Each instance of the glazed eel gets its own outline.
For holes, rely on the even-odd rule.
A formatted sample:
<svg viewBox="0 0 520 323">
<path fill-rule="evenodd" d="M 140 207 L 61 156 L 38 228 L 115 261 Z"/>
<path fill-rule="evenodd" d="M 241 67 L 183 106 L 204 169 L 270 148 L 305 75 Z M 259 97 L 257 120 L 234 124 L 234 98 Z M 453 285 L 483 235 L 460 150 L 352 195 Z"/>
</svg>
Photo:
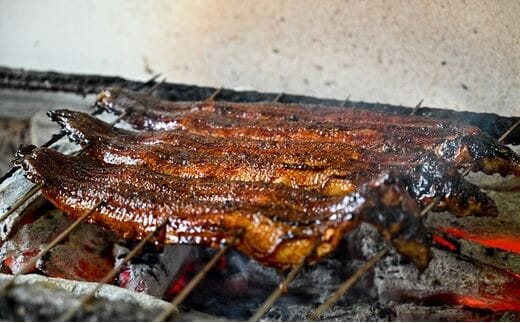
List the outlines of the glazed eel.
<svg viewBox="0 0 520 323">
<path fill-rule="evenodd" d="M 188 179 L 193 178 L 211 178 L 223 181 L 239 181 L 280 183 L 290 187 L 313 189 L 329 195 L 343 196 L 351 193 L 383 172 L 394 171 L 408 176 L 407 187 L 411 195 L 424 207 L 435 198 L 441 199 L 433 210 L 440 211 L 447 210 L 458 216 L 475 215 L 497 215 L 495 203 L 474 185 L 464 180 L 456 170 L 427 152 L 416 154 L 381 153 L 337 142 L 316 142 L 256 140 L 243 137 L 215 137 L 192 134 L 181 130 L 138 132 L 116 128 L 90 115 L 76 111 L 58 110 L 50 113 L 51 119 L 58 122 L 72 140 L 86 147 L 85 153 L 98 161 L 116 165 L 141 165 L 156 172 Z"/>
<path fill-rule="evenodd" d="M 470 168 L 474 171 L 481 171 L 490 174 L 498 172 L 502 175 L 513 174 L 520 177 L 520 159 L 514 152 L 477 128 L 457 121 L 443 120 L 417 116 L 399 116 L 367 110 L 296 104 L 264 103 L 236 103 L 216 101 L 186 102 L 174 102 L 162 100 L 152 96 L 119 88 L 110 88 L 99 93 L 96 107 L 120 114 L 124 113 L 123 118 L 138 130 L 166 130 L 179 129 L 192 133 L 207 136 L 232 137 L 247 137 L 252 139 L 285 141 L 290 140 L 322 142 L 339 142 L 374 151 L 401 154 L 429 151 L 438 157 L 460 168 Z"/>
<path fill-rule="evenodd" d="M 139 165 L 112 165 L 101 163 L 86 156 L 65 156 L 51 149 L 26 146 L 18 151 L 16 163 L 22 166 L 26 175 L 31 181 L 42 184 L 42 193 L 47 199 L 72 217 L 77 218 L 89 210 L 99 201 L 104 201 L 89 217 L 89 221 L 97 223 L 128 238 L 141 239 L 151 231 L 160 230 L 155 236 L 158 243 L 188 243 L 216 247 L 237 238 L 236 248 L 264 264 L 282 268 L 297 264 L 307 258 L 310 264 L 324 257 L 335 249 L 345 233 L 353 229 L 363 221 L 375 226 L 386 240 L 390 240 L 398 251 L 424 269 L 429 259 L 428 236 L 422 225 L 417 204 L 404 188 L 407 179 L 401 175 L 386 174 L 359 187 L 354 193 L 343 196 L 329 196 L 313 190 L 291 188 L 281 184 L 257 182 L 222 181 L 211 179 L 188 179 L 157 173 Z"/>
</svg>

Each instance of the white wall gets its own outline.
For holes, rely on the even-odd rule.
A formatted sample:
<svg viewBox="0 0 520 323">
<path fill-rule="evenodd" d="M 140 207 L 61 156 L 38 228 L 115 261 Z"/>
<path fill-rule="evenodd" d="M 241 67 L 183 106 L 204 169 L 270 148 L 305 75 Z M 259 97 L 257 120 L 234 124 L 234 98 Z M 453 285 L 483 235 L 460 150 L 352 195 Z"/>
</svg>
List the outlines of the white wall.
<svg viewBox="0 0 520 323">
<path fill-rule="evenodd" d="M 413 105 L 423 98 L 425 105 L 484 111 L 499 111 L 505 115 L 520 115 L 520 1 L 301 1 L 189 0 L 179 1 L 157 0 L 153 1 L 17 0 L 0 0 L 0 65 L 69 72 L 114 74 L 137 79 L 147 79 L 151 73 L 162 72 L 169 81 L 228 87 L 246 86 L 265 91 L 278 91 L 341 98 L 351 95 L 351 99 Z"/>
</svg>

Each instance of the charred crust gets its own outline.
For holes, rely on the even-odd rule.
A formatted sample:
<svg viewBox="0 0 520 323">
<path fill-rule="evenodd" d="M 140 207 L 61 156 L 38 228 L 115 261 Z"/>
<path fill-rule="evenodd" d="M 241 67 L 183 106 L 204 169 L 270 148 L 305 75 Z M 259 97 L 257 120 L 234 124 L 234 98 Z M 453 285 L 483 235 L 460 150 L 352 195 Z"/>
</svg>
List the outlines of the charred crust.
<svg viewBox="0 0 520 323">
<path fill-rule="evenodd" d="M 405 184 L 407 179 L 403 176 L 392 172 L 381 178 L 381 180 L 374 185 L 368 185 L 363 194 L 366 199 L 358 215 L 361 221 L 369 223 L 376 227 L 383 237 L 383 238 L 392 242 L 399 253 L 416 264 L 419 268 L 424 269 L 428 264 L 431 257 L 429 249 L 431 242 L 431 236 L 427 231 L 419 214 L 419 210 L 418 206 L 407 192 Z"/>
<path fill-rule="evenodd" d="M 15 157 L 12 161 L 14 165 L 23 167 L 27 156 L 32 155 L 37 148 L 35 145 L 27 144 L 21 144 L 15 154 Z"/>
<path fill-rule="evenodd" d="M 437 211 L 448 210 L 456 216 L 465 216 L 469 215 L 484 216 L 496 216 L 498 212 L 496 205 L 492 199 L 483 192 L 475 185 L 465 180 L 460 174 L 455 167 L 450 165 L 431 156 L 425 156 L 421 161 L 408 175 L 404 177 L 409 193 L 421 204 L 425 206 L 437 198 L 441 202 L 433 209 Z"/>
<path fill-rule="evenodd" d="M 460 167 L 468 167 L 474 171 L 482 171 L 488 174 L 499 173 L 503 176 L 510 174 L 520 176 L 520 157 L 508 147 L 501 144 L 495 139 L 485 133 L 478 131 L 476 134 L 468 135 L 452 140 L 447 140 L 438 145 L 435 151 L 437 156 Z"/>
<path fill-rule="evenodd" d="M 101 90 L 98 94 L 96 101 L 94 105 L 95 108 L 114 113 L 119 114 L 123 112 L 114 103 L 121 90 L 120 88 L 116 87 L 111 87 L 113 88 L 108 88 Z"/>
</svg>

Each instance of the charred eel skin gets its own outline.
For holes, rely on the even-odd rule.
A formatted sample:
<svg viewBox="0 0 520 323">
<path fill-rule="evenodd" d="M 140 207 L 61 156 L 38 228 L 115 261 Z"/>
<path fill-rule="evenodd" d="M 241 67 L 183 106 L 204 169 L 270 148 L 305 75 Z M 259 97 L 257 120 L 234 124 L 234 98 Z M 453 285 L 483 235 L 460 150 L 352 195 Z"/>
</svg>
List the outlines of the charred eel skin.
<svg viewBox="0 0 520 323">
<path fill-rule="evenodd" d="M 422 225 L 417 204 L 404 187 L 406 180 L 401 175 L 386 174 L 358 188 L 354 193 L 343 196 L 330 196 L 311 190 L 298 189 L 275 183 L 221 181 L 210 179 L 188 179 L 157 173 L 138 165 L 108 165 L 85 156 L 74 157 L 63 155 L 51 149 L 26 146 L 19 150 L 15 163 L 22 166 L 28 179 L 42 185 L 42 193 L 49 201 L 75 219 L 95 205 L 97 201 L 104 201 L 89 217 L 90 222 L 97 223 L 130 239 L 140 239 L 164 223 L 163 231 L 156 235 L 156 243 L 186 243 L 217 247 L 234 237 L 238 237 L 237 249 L 266 265 L 285 268 L 298 263 L 306 258 L 312 263 L 324 257 L 336 248 L 344 233 L 354 229 L 361 221 L 375 225 L 385 239 L 390 240 L 399 252 L 423 269 L 430 259 L 428 244 L 429 236 Z"/>
<path fill-rule="evenodd" d="M 234 137 L 241 136 L 257 139 L 277 140 L 328 141 L 349 143 L 355 146 L 382 152 L 413 153 L 423 149 L 434 153 L 440 158 L 459 167 L 469 167 L 473 170 L 491 174 L 497 172 L 504 176 L 510 174 L 520 177 L 520 158 L 508 148 L 477 128 L 460 122 L 416 116 L 399 116 L 366 110 L 295 104 L 265 103 L 237 103 L 208 101 L 200 102 L 173 102 L 160 100 L 152 96 L 119 88 L 111 88 L 101 92 L 96 103 L 98 108 L 118 113 L 125 113 L 124 119 L 139 130 L 163 130 L 180 129 L 193 133 L 212 136 Z"/>
<path fill-rule="evenodd" d="M 58 122 L 72 141 L 87 147 L 84 152 L 98 161 L 116 165 L 140 165 L 159 173 L 187 178 L 211 178 L 223 181 L 253 181 L 279 183 L 290 187 L 313 189 L 325 194 L 342 196 L 351 193 L 383 172 L 393 171 L 408 175 L 407 187 L 411 195 L 424 207 L 437 197 L 441 202 L 433 209 L 437 211 L 447 210 L 457 216 L 478 215 L 496 216 L 497 212 L 494 202 L 474 185 L 464 180 L 454 168 L 430 155 L 402 154 L 376 152 L 335 142 L 265 141 L 243 138 L 201 136 L 178 130 L 147 132 L 135 132 L 116 128 L 88 114 L 66 110 L 58 110 L 50 113 L 51 119 Z"/>
</svg>

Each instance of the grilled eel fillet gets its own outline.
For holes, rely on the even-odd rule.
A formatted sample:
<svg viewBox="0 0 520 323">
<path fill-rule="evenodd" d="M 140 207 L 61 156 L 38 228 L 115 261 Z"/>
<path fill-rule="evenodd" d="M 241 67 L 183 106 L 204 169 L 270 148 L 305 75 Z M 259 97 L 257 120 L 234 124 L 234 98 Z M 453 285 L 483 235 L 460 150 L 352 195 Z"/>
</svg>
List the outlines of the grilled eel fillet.
<svg viewBox="0 0 520 323">
<path fill-rule="evenodd" d="M 19 151 L 15 162 L 24 168 L 26 176 L 33 182 L 43 184 L 41 191 L 48 200 L 71 216 L 77 218 L 89 210 L 99 201 L 104 201 L 89 217 L 89 221 L 98 223 L 128 238 L 140 239 L 159 228 L 156 243 L 189 243 L 216 247 L 234 237 L 239 238 L 235 247 L 264 264 L 284 268 L 298 263 L 307 258 L 311 263 L 325 256 L 334 250 L 345 232 L 352 230 L 362 221 L 375 225 L 385 239 L 392 241 L 398 251 L 424 269 L 429 259 L 429 250 L 425 240 L 427 236 L 420 222 L 418 206 L 403 186 L 403 177 L 389 174 L 361 186 L 354 193 L 344 196 L 329 196 L 316 191 L 288 187 L 282 184 L 255 182 L 223 181 L 212 179 L 184 178 L 157 173 L 139 165 L 111 165 L 96 161 L 87 156 L 72 157 L 63 155 L 51 149 L 26 146 Z"/>
<path fill-rule="evenodd" d="M 352 146 L 344 143 L 258 140 L 241 137 L 219 137 L 203 136 L 176 129 L 168 131 L 138 132 L 116 128 L 90 115 L 76 111 L 58 110 L 49 113 L 52 120 L 57 121 L 73 141 L 87 147 L 84 152 L 96 160 L 115 165 L 141 165 L 159 173 L 187 178 L 210 178 L 226 181 L 254 181 L 278 183 L 295 188 L 313 189 L 329 195 L 343 196 L 353 192 L 382 172 L 393 171 L 408 175 L 407 187 L 411 195 L 420 203 L 425 206 L 438 197 L 440 201 L 433 210 L 440 211 L 447 210 L 458 216 L 475 215 L 497 215 L 495 203 L 474 185 L 464 180 L 456 170 L 434 156 L 409 154 L 383 153 Z"/>
<path fill-rule="evenodd" d="M 195 134 L 225 137 L 247 137 L 252 139 L 285 141 L 294 140 L 321 142 L 339 142 L 379 152 L 414 153 L 421 151 L 430 151 L 438 157 L 461 168 L 469 168 L 489 174 L 498 172 L 502 175 L 514 174 L 520 177 L 520 158 L 506 146 L 498 144 L 495 139 L 482 132 L 478 128 L 458 122 L 415 116 L 399 116 L 366 110 L 296 104 L 262 103 L 237 103 L 208 101 L 198 102 L 174 102 L 160 100 L 152 96 L 118 88 L 112 88 L 100 92 L 96 105 L 100 108 L 117 113 L 124 113 L 123 118 L 139 130 L 164 130 L 181 129 Z"/>
</svg>

